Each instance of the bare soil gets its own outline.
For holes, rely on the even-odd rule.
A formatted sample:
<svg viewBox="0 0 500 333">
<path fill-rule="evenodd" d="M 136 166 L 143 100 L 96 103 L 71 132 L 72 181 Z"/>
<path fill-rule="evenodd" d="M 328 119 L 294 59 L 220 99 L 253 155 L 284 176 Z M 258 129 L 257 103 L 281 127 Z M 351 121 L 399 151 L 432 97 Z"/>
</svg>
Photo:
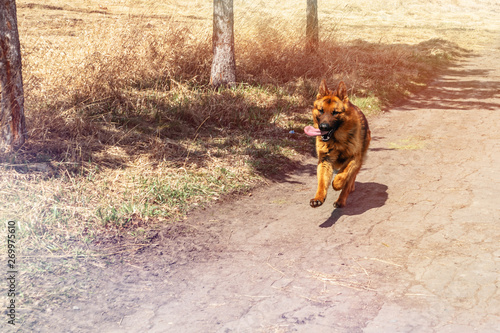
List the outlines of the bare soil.
<svg viewBox="0 0 500 333">
<path fill-rule="evenodd" d="M 463 60 L 418 95 L 370 121 L 373 137 L 367 161 L 358 176 L 355 192 L 351 194 L 345 208 L 333 209 L 336 194 L 332 189 L 324 205 L 316 209 L 308 207 L 316 186 L 316 160 L 312 157 L 305 158 L 301 167 L 271 184 L 246 195 L 191 214 L 187 219 L 150 233 L 150 243 L 117 247 L 117 253 L 100 259 L 24 258 L 25 264 L 32 260 L 46 265 L 46 276 L 44 281 L 21 281 L 52 289 L 55 296 L 50 303 L 42 300 L 19 308 L 18 331 L 35 332 L 455 332 L 500 332 L 500 210 L 498 203 L 500 191 L 500 48 L 498 41 L 481 54 Z"/>
</svg>

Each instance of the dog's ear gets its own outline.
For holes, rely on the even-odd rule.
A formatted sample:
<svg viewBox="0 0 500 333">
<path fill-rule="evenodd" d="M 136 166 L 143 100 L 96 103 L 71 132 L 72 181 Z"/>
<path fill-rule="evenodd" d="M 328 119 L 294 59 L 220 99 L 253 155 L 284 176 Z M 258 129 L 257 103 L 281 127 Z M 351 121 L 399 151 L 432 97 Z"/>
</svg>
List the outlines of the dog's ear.
<svg viewBox="0 0 500 333">
<path fill-rule="evenodd" d="M 328 89 L 325 79 L 323 79 L 319 87 L 319 92 L 317 96 L 317 99 L 319 99 L 326 96 L 330 95 L 331 93 Z"/>
<path fill-rule="evenodd" d="M 345 83 L 342 81 L 341 81 L 338 86 L 336 93 L 336 95 L 343 103 L 347 103 L 349 100 L 347 94 L 347 89 Z"/>
</svg>

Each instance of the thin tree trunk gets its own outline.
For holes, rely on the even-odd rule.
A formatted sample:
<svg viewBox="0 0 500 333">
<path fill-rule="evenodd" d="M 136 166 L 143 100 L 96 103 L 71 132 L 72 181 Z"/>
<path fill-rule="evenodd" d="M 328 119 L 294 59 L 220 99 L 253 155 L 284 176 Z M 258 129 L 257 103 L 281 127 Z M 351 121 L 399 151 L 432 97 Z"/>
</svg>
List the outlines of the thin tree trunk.
<svg viewBox="0 0 500 333">
<path fill-rule="evenodd" d="M 317 0 L 307 0 L 306 17 L 307 17 L 306 28 L 306 52 L 313 53 L 317 52 L 319 41 L 319 34 L 317 4 Z"/>
<path fill-rule="evenodd" d="M 21 64 L 21 60 L 20 45 L 17 24 L 16 9 L 15 0 L 0 0 L 0 71 L 1 95 L 0 128 L 0 150 L 8 150 L 18 148 L 24 144 L 26 133 L 24 111 L 24 97 Z"/>
<path fill-rule="evenodd" d="M 234 27 L 233 4 L 233 0 L 214 0 L 213 4 L 214 8 L 213 17 L 213 60 L 211 70 L 211 86 L 218 87 L 222 85 L 234 85 L 236 81 L 236 70 L 234 50 Z"/>
</svg>

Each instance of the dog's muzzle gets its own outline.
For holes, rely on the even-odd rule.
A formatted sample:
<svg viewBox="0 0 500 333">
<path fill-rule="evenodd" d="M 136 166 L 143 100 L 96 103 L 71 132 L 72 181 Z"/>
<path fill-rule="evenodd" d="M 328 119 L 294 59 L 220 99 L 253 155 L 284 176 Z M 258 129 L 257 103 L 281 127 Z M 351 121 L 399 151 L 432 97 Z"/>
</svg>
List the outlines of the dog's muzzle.
<svg viewBox="0 0 500 333">
<path fill-rule="evenodd" d="M 329 126 L 329 125 L 325 123 L 321 123 L 319 126 L 319 128 L 321 132 L 321 138 L 323 142 L 329 141 L 332 137 L 335 130 L 336 129 Z"/>
<path fill-rule="evenodd" d="M 321 137 L 322 141 L 327 142 L 325 141 L 329 141 L 332 137 L 335 130 L 333 128 L 332 130 L 323 132 L 323 130 L 321 133 Z"/>
</svg>

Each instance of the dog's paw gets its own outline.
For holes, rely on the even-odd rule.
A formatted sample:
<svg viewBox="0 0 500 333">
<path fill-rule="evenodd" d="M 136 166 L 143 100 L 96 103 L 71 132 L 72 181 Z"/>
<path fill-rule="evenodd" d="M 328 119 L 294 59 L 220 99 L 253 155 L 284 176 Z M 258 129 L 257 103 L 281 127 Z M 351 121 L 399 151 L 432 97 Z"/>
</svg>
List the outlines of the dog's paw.
<svg viewBox="0 0 500 333">
<path fill-rule="evenodd" d="M 324 200 L 322 201 L 318 199 L 314 198 L 310 200 L 310 206 L 314 208 L 321 206 L 323 204 Z"/>
<path fill-rule="evenodd" d="M 338 200 L 334 203 L 334 207 L 337 208 L 341 208 L 345 206 L 345 202 L 343 202 Z"/>
<path fill-rule="evenodd" d="M 334 179 L 332 183 L 332 188 L 333 186 L 334 190 L 338 191 L 344 188 L 346 181 L 346 177 L 343 173 L 341 174 L 337 174 Z"/>
</svg>

